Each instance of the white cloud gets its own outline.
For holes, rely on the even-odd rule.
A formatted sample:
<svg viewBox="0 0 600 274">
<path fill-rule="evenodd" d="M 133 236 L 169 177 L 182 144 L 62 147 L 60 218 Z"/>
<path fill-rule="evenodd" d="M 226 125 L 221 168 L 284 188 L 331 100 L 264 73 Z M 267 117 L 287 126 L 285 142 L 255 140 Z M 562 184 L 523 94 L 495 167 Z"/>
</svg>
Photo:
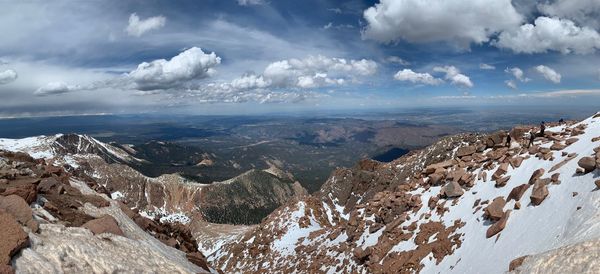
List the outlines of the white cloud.
<svg viewBox="0 0 600 274">
<path fill-rule="evenodd" d="M 242 6 L 258 5 L 262 5 L 266 3 L 265 2 L 264 0 L 237 0 L 237 3 Z"/>
<path fill-rule="evenodd" d="M 357 81 L 358 77 L 372 75 L 377 71 L 378 64 L 371 60 L 364 59 L 358 60 L 348 60 L 341 58 L 331 58 L 319 55 L 320 56 L 311 56 L 305 59 L 291 59 L 279 61 L 269 64 L 265 69 L 263 75 L 274 87 L 320 87 L 329 85 L 342 84 L 348 81 Z"/>
<path fill-rule="evenodd" d="M 539 11 L 546 15 L 569 19 L 581 25 L 597 29 L 600 28 L 600 1 L 596 0 L 558 0 L 551 3 L 544 3 L 538 4 Z"/>
<path fill-rule="evenodd" d="M 512 89 L 516 89 L 518 88 L 516 82 L 513 80 L 506 80 L 505 83 L 508 87 Z"/>
<path fill-rule="evenodd" d="M 128 73 L 127 77 L 135 83 L 137 89 L 142 90 L 148 90 L 165 89 L 179 87 L 188 82 L 209 77 L 214 71 L 213 67 L 219 65 L 222 59 L 213 52 L 207 55 L 199 48 L 193 47 L 186 50 L 169 60 L 161 59 L 150 62 L 144 62 L 138 65 L 136 69 Z"/>
<path fill-rule="evenodd" d="M 411 63 L 397 56 L 390 56 L 386 58 L 386 61 L 390 63 L 395 63 L 405 66 L 411 65 L 409 64 Z"/>
<path fill-rule="evenodd" d="M 498 47 L 510 49 L 518 53 L 544 53 L 550 51 L 558 51 L 565 54 L 571 53 L 584 54 L 592 53 L 600 48 L 600 34 L 593 29 L 586 27 L 579 27 L 571 20 L 552 17 L 538 17 L 533 24 L 525 24 L 515 30 L 505 31 L 500 34 L 498 40 L 491 42 Z"/>
<path fill-rule="evenodd" d="M 378 3 L 364 11 L 363 15 L 368 24 L 363 31 L 363 37 L 386 43 L 401 40 L 418 43 L 427 42 L 448 42 L 466 48 L 472 43 L 480 44 L 489 41 L 490 36 L 496 33 L 519 26 L 522 21 L 522 17 L 515 9 L 509 0 L 457 0 L 453 1 L 441 0 L 382 0 Z"/>
<path fill-rule="evenodd" d="M 460 70 L 457 68 L 453 66 L 445 66 L 443 67 L 435 67 L 434 66 L 433 71 L 437 72 L 441 72 L 445 73 L 445 79 L 451 81 L 452 84 L 468 88 L 472 88 L 474 85 L 468 76 L 461 74 Z"/>
<path fill-rule="evenodd" d="M 394 75 L 394 79 L 401 81 L 407 81 L 415 84 L 436 85 L 443 83 L 443 80 L 434 77 L 428 73 L 417 73 L 409 69 L 404 69 L 399 71 Z"/>
<path fill-rule="evenodd" d="M 599 81 L 600 79 L 600 69 L 598 69 L 597 73 L 597 77 Z"/>
<path fill-rule="evenodd" d="M 0 72 L 0 85 L 3 84 L 7 84 L 13 82 L 18 78 L 18 74 L 13 70 L 11 69 L 7 69 L 9 70 L 1 71 Z"/>
<path fill-rule="evenodd" d="M 539 73 L 546 79 L 556 84 L 560 83 L 561 81 L 561 74 L 558 73 L 554 70 L 553 69 L 543 65 L 540 65 L 534 68 Z"/>
<path fill-rule="evenodd" d="M 525 77 L 524 78 L 524 73 L 521 69 L 517 67 L 512 67 L 514 68 L 506 68 L 504 72 L 509 73 L 515 77 L 515 78 L 521 82 L 529 82 L 530 80 L 529 78 Z"/>
<path fill-rule="evenodd" d="M 496 68 L 495 66 L 484 63 L 481 63 L 479 66 L 480 69 L 485 70 L 495 70 Z"/>
<path fill-rule="evenodd" d="M 323 29 L 327 30 L 332 28 L 340 30 L 343 29 L 353 29 L 354 27 L 353 25 L 347 24 L 334 25 L 332 22 L 329 22 L 329 23 L 323 26 Z"/>
<path fill-rule="evenodd" d="M 333 12 L 337 14 L 341 14 L 342 12 L 343 11 L 339 8 L 331 8 L 327 10 Z"/>
<path fill-rule="evenodd" d="M 150 17 L 146 19 L 140 19 L 136 13 L 130 14 L 128 25 L 125 30 L 130 36 L 134 36 L 139 37 L 145 33 L 152 30 L 158 29 L 162 27 L 166 24 L 166 19 L 164 16 L 160 16 Z"/>
<path fill-rule="evenodd" d="M 51 82 L 46 85 L 37 89 L 34 93 L 37 96 L 42 96 L 51 95 L 62 94 L 72 92 L 80 89 L 80 87 L 76 86 L 70 86 L 63 82 Z"/>
</svg>

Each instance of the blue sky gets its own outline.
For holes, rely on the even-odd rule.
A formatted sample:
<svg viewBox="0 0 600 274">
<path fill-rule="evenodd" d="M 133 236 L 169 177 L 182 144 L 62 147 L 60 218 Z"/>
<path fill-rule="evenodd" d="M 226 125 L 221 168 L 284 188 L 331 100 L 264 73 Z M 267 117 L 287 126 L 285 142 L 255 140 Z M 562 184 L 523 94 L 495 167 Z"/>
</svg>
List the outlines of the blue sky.
<svg viewBox="0 0 600 274">
<path fill-rule="evenodd" d="M 157 112 L 209 114 L 228 114 L 325 109 L 399 108 L 421 106 L 563 104 L 572 105 L 600 103 L 600 0 L 534 0 L 509 1 L 461 0 L 295 1 L 240 0 L 197 1 L 10 1 L 0 1 L 0 32 L 4 40 L 0 44 L 0 116 Z"/>
</svg>

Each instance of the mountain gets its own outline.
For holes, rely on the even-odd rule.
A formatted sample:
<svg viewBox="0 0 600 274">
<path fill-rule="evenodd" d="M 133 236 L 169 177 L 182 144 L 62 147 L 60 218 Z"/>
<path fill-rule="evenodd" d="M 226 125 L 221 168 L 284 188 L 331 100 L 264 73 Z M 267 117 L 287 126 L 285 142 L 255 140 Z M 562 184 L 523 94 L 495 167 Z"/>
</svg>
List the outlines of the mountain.
<svg viewBox="0 0 600 274">
<path fill-rule="evenodd" d="M 526 147 L 528 126 L 515 128 L 510 132 L 512 143 L 507 148 L 504 131 L 491 134 L 463 134 L 445 138 L 422 150 L 412 152 L 391 163 L 381 163 L 365 159 L 353 168 L 336 170 L 318 193 L 293 200 L 269 215 L 262 223 L 222 245 L 220 249 L 207 254 L 209 262 L 222 271 L 230 273 L 251 273 L 266 268 L 273 272 L 331 273 L 502 273 L 510 270 L 525 273 L 597 273 L 600 269 L 594 258 L 598 253 L 596 244 L 600 236 L 599 217 L 600 185 L 600 137 L 600 113 L 581 122 L 548 126 L 543 136 L 537 136 L 534 146 Z"/>
<path fill-rule="evenodd" d="M 252 169 L 231 179 L 210 184 L 199 184 L 176 174 L 148 177 L 131 167 L 148 160 L 136 153 L 135 147 L 103 143 L 84 135 L 61 135 L 20 139 L 0 139 L 0 223 L 4 229 L 0 231 L 0 270 L 30 273 L 44 269 L 68 272 L 143 272 L 147 271 L 188 273 L 207 272 L 236 273 L 270 272 L 275 273 L 492 273 L 599 273 L 600 267 L 595 261 L 600 233 L 599 219 L 600 183 L 600 113 L 578 123 L 548 124 L 544 134 L 538 134 L 532 147 L 527 145 L 529 127 L 515 127 L 511 131 L 486 134 L 467 133 L 444 137 L 428 147 L 412 151 L 389 163 L 365 159 L 350 168 L 337 168 L 318 191 L 310 195 L 287 173 L 273 164 L 267 170 Z M 513 141 L 507 145 L 508 134 Z"/>
</svg>

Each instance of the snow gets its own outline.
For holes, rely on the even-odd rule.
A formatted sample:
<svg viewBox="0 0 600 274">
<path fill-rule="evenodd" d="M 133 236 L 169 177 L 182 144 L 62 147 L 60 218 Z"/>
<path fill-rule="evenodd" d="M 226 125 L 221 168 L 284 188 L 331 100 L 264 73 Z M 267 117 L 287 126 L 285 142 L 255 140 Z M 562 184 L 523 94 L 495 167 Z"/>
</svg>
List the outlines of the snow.
<svg viewBox="0 0 600 274">
<path fill-rule="evenodd" d="M 42 158 L 47 159 L 54 157 L 55 155 L 54 151 L 52 150 L 51 143 L 55 141 L 55 140 L 63 135 L 59 134 L 54 136 L 43 136 L 31 137 L 20 139 L 6 139 L 4 138 L 0 139 L 0 149 L 15 152 L 21 152 L 28 153 L 32 157 L 38 159 Z"/>
<path fill-rule="evenodd" d="M 116 199 L 124 198 L 125 196 L 122 192 L 118 191 L 111 193 L 111 199 L 117 200 Z"/>
<path fill-rule="evenodd" d="M 312 232 L 317 230 L 321 228 L 319 224 L 314 220 L 312 216 L 309 216 L 310 224 L 308 227 L 304 228 L 299 227 L 299 219 L 304 216 L 305 208 L 305 202 L 298 202 L 297 209 L 290 213 L 290 218 L 281 226 L 283 226 L 288 228 L 287 232 L 280 238 L 275 240 L 272 245 L 272 249 L 280 254 L 284 257 L 287 256 L 291 256 L 296 254 L 295 250 L 296 244 L 300 238 L 309 236 L 308 235 Z"/>
<path fill-rule="evenodd" d="M 447 257 L 437 266 L 434 261 L 426 259 L 422 261 L 425 266 L 421 273 L 502 273 L 507 271 L 510 261 L 520 256 L 540 253 L 565 246 L 599 238 L 600 234 L 600 191 L 596 191 L 595 181 L 600 175 L 598 171 L 583 175 L 576 175 L 577 162 L 581 157 L 593 155 L 593 151 L 600 143 L 592 144 L 591 139 L 600 135 L 600 118 L 590 119 L 581 122 L 588 125 L 585 133 L 576 137 L 580 140 L 563 150 L 569 153 L 576 152 L 578 156 L 554 172 L 548 173 L 551 168 L 564 159 L 559 150 L 554 152 L 555 161 L 546 161 L 531 157 L 523 162 L 519 168 L 514 169 L 510 168 L 506 175 L 511 177 L 506 186 L 497 189 L 492 181 L 477 181 L 474 187 L 459 198 L 459 203 L 453 206 L 448 202 L 450 210 L 441 217 L 433 213 L 432 220 L 441 219 L 448 227 L 458 218 L 467 224 L 456 233 L 464 233 L 462 245 L 451 255 Z M 529 203 L 532 187 L 527 190 L 521 200 L 521 209 L 512 211 L 505 228 L 496 242 L 496 236 L 487 239 L 485 235 L 490 224 L 482 219 L 483 209 L 474 214 L 473 204 L 476 199 L 491 200 L 499 196 L 507 197 L 513 188 L 528 181 L 532 173 L 542 167 L 547 171 L 541 178 L 547 178 L 556 172 L 560 173 L 561 185 L 548 184 L 549 196 L 537 207 Z M 513 203 L 508 203 L 504 210 L 513 209 Z M 559 131 L 563 128 L 548 128 L 547 131 Z M 427 201 L 430 194 L 426 192 L 422 201 Z M 577 196 L 573 197 L 573 192 L 578 192 Z M 495 171 L 488 172 L 488 177 Z M 549 147 L 551 143 L 543 145 Z"/>
</svg>

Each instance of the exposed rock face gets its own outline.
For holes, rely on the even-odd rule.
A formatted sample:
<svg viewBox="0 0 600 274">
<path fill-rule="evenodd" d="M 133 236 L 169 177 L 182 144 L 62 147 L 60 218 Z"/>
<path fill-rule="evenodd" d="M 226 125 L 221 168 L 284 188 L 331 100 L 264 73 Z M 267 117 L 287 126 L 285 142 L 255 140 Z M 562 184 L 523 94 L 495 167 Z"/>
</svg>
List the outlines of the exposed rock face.
<svg viewBox="0 0 600 274">
<path fill-rule="evenodd" d="M 0 265 L 7 265 L 10 263 L 11 257 L 29 244 L 28 239 L 28 235 L 26 234 L 13 216 L 0 208 Z"/>
<path fill-rule="evenodd" d="M 32 217 L 33 213 L 31 209 L 27 203 L 20 197 L 16 195 L 10 195 L 6 197 L 0 196 L 0 209 L 2 209 L 13 216 L 21 225 L 29 227 L 32 231 L 36 232 L 38 228 L 38 224 Z"/>
<path fill-rule="evenodd" d="M 107 233 L 111 233 L 115 235 L 124 236 L 124 234 L 118 225 L 116 220 L 110 215 L 106 215 L 102 217 L 87 222 L 81 226 L 91 231 L 94 235 L 98 234 Z"/>
</svg>

